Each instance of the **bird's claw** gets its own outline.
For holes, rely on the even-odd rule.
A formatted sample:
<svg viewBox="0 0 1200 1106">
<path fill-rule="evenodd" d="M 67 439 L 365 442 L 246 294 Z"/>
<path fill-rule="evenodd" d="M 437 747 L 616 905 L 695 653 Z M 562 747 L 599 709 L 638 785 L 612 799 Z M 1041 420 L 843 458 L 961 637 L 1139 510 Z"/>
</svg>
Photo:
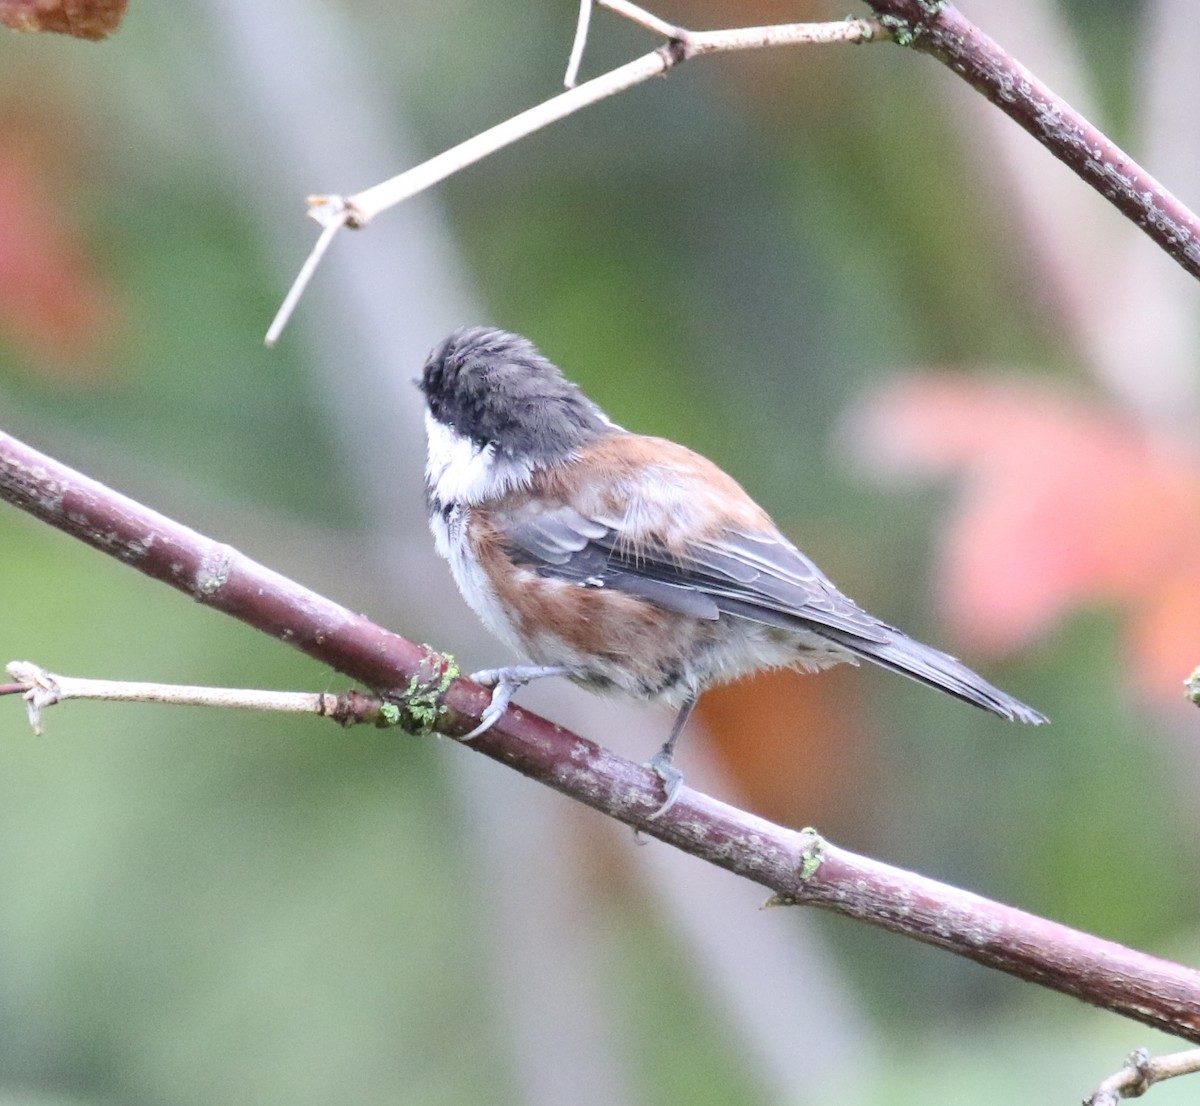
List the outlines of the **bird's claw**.
<svg viewBox="0 0 1200 1106">
<path fill-rule="evenodd" d="M 571 673 L 566 666 L 513 666 L 481 670 L 469 675 L 472 681 L 485 687 L 493 687 L 493 692 L 490 703 L 481 716 L 480 725 L 459 740 L 468 741 L 479 736 L 493 726 L 506 711 L 516 691 L 532 681 L 549 676 L 562 676 Z"/>
<path fill-rule="evenodd" d="M 471 673 L 468 677 L 471 681 L 486 687 L 495 687 L 503 681 L 504 674 L 504 670 L 499 668 L 486 669 Z"/>
<path fill-rule="evenodd" d="M 484 686 L 492 686 L 493 690 L 489 704 L 481 714 L 479 725 L 459 739 L 465 742 L 475 739 L 491 728 L 506 712 L 513 696 L 522 684 L 517 682 L 505 681 L 499 674 L 498 670 L 486 670 L 470 675 L 471 680 Z"/>
<path fill-rule="evenodd" d="M 670 755 L 661 750 L 645 766 L 656 774 L 663 783 L 665 802 L 647 817 L 651 820 L 656 820 L 668 811 L 676 803 L 683 784 L 683 773 L 672 762 Z"/>
</svg>

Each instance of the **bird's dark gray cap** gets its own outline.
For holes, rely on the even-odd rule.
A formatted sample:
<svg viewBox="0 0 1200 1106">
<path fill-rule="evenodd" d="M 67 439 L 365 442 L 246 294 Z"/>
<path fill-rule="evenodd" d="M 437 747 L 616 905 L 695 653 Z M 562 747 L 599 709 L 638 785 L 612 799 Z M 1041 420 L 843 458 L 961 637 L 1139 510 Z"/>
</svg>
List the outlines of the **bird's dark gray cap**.
<svg viewBox="0 0 1200 1106">
<path fill-rule="evenodd" d="M 598 407 L 526 338 L 496 328 L 472 327 L 458 329 L 430 352 L 419 383 L 433 418 L 481 446 L 492 446 L 500 455 L 546 461 L 569 455 L 587 443 L 616 430 Z"/>
</svg>

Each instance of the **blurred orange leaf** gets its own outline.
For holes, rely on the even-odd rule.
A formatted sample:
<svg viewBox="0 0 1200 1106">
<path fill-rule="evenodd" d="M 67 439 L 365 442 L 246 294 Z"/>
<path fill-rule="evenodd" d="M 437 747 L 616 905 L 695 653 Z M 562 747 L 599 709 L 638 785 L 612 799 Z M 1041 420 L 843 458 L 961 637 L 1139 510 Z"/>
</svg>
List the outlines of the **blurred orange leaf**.
<svg viewBox="0 0 1200 1106">
<path fill-rule="evenodd" d="M 709 689 L 701 699 L 697 712 L 720 758 L 738 790 L 756 812 L 785 824 L 817 823 L 836 832 L 862 823 L 871 792 L 872 751 L 877 735 L 861 707 L 862 672 L 846 666 L 826 672 L 806 675 L 784 670 L 768 671 L 730 685 Z"/>
<path fill-rule="evenodd" d="M 1196 665 L 1200 630 L 1200 457 L 1180 443 L 1159 437 L 1116 412 L 1036 383 L 941 374 L 912 377 L 885 386 L 869 398 L 853 425 L 857 450 L 875 472 L 886 475 L 924 476 L 954 473 L 962 479 L 962 492 L 942 535 L 939 602 L 955 634 L 975 650 L 1005 651 L 1024 645 L 1083 604 L 1116 603 L 1127 613 L 1134 674 L 1142 685 L 1177 698 L 1180 679 Z"/>
<path fill-rule="evenodd" d="M 61 177 L 72 168 L 55 164 L 55 142 L 47 142 L 44 135 L 61 133 L 42 113 L 40 126 L 11 105 L 0 138 L 0 334 L 24 349 L 40 368 L 82 377 L 95 370 L 87 361 L 113 334 L 117 317 L 111 294 L 94 272 L 81 237 L 72 221 Z"/>
<path fill-rule="evenodd" d="M 127 0 L 0 0 L 0 23 L 18 31 L 52 32 L 95 41 L 105 38 L 118 27 L 127 6 Z"/>
</svg>

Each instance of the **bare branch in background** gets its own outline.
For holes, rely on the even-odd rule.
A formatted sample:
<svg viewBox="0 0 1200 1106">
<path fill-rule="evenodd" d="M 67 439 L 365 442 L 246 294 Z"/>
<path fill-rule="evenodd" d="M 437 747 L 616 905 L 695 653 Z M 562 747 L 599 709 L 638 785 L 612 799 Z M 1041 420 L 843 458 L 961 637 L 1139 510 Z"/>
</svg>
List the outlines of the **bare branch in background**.
<svg viewBox="0 0 1200 1106">
<path fill-rule="evenodd" d="M 493 728 L 470 743 L 474 749 L 648 835 L 772 889 L 776 903 L 817 905 L 934 946 L 1200 1043 L 1200 973 L 827 844 L 814 831 L 794 832 L 683 787 L 675 805 L 660 817 L 661 781 L 651 772 L 527 711 L 512 707 Z M 429 648 L 413 644 L 214 541 L 74 471 L 5 434 L 0 434 L 0 498 L 143 572 L 280 639 L 375 689 L 400 706 L 406 727 L 457 738 L 472 729 L 491 699 L 488 691 L 454 676 L 453 662 Z"/>
<path fill-rule="evenodd" d="M 1144 1049 L 1138 1049 L 1127 1059 L 1125 1067 L 1104 1081 L 1097 1090 L 1084 1101 L 1084 1106 L 1116 1106 L 1121 1100 L 1142 1096 L 1156 1083 L 1182 1075 L 1200 1073 L 1200 1050 L 1189 1050 L 1154 1058 Z"/>
<path fill-rule="evenodd" d="M 895 33 L 897 41 L 933 56 L 963 78 L 1046 147 L 1055 156 L 1100 193 L 1193 276 L 1200 277 L 1200 223 L 1195 214 L 1102 133 L 950 4 L 920 0 L 867 0 L 880 18 Z"/>
</svg>

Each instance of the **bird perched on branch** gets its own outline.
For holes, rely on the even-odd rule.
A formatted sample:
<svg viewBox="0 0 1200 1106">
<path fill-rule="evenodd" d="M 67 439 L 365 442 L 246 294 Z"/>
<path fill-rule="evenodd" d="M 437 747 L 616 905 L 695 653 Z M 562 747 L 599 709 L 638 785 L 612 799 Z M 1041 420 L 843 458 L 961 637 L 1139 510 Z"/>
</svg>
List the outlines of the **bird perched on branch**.
<svg viewBox="0 0 1200 1106">
<path fill-rule="evenodd" d="M 994 686 L 956 660 L 868 614 L 838 590 L 813 562 L 795 547 L 733 478 L 702 456 L 672 441 L 630 433 L 614 423 L 526 339 L 494 328 L 458 329 L 430 353 L 418 383 L 426 399 L 428 509 L 435 540 L 466 601 L 492 631 L 532 663 L 477 672 L 471 678 L 495 690 L 472 738 L 487 730 L 505 711 L 515 690 L 534 679 L 557 674 L 596 691 L 615 691 L 679 708 L 669 739 L 649 763 L 665 784 L 665 810 L 674 801 L 683 777 L 671 762 L 677 741 L 703 689 L 761 669 L 779 667 L 815 670 L 863 658 L 1006 718 L 1036 724 L 1046 717 Z"/>
</svg>

